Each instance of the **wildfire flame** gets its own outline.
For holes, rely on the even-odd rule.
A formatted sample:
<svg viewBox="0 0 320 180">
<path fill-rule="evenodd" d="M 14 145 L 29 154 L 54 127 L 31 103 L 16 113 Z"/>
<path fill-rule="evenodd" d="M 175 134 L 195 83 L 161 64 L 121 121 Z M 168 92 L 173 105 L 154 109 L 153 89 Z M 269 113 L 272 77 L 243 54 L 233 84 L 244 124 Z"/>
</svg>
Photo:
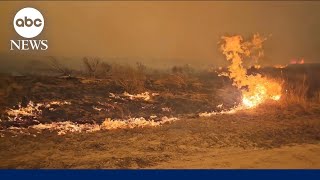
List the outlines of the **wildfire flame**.
<svg viewBox="0 0 320 180">
<path fill-rule="evenodd" d="M 287 67 L 289 65 L 285 65 L 277 64 L 278 65 L 274 65 L 273 67 L 279 69 L 283 69 Z"/>
<path fill-rule="evenodd" d="M 249 75 L 246 69 L 243 64 L 243 59 L 248 58 L 257 62 L 258 59 L 263 56 L 263 52 L 262 48 L 263 42 L 267 39 L 262 37 L 258 34 L 255 34 L 251 40 L 244 41 L 243 37 L 239 35 L 228 37 L 222 36 L 222 43 L 220 47 L 221 52 L 225 55 L 227 60 L 231 62 L 230 66 L 228 68 L 228 73 L 224 73 L 221 75 L 228 76 L 233 81 L 233 85 L 240 89 L 242 93 L 242 104 L 247 108 L 253 108 L 269 99 L 278 101 L 281 97 L 281 92 L 282 88 L 280 83 L 276 82 L 275 80 L 269 79 L 265 77 L 260 74 Z"/>
<path fill-rule="evenodd" d="M 290 62 L 290 64 L 304 64 L 305 62 L 306 61 L 302 58 L 300 61 L 296 59 L 292 59 Z"/>
</svg>

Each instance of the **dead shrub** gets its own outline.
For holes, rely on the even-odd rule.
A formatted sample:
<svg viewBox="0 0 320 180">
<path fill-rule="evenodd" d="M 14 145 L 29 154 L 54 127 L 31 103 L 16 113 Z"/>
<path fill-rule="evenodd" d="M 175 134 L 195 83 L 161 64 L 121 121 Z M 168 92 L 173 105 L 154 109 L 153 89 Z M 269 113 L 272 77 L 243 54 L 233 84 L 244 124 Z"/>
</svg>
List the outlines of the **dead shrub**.
<svg viewBox="0 0 320 180">
<path fill-rule="evenodd" d="M 145 89 L 144 84 L 145 86 L 146 76 L 143 71 L 142 72 L 134 68 L 127 65 L 120 65 L 114 64 L 112 67 L 111 74 L 112 78 L 117 86 L 120 86 L 123 90 L 128 92 L 131 93 L 135 93 L 143 91 Z"/>
<path fill-rule="evenodd" d="M 73 71 L 69 68 L 60 63 L 56 58 L 51 56 L 50 58 L 49 56 L 49 64 L 51 68 L 52 71 L 60 74 L 64 76 L 71 76 L 72 72 Z"/>
<path fill-rule="evenodd" d="M 105 62 L 101 62 L 99 66 L 97 68 L 96 76 L 99 77 L 103 78 L 110 77 L 111 75 L 112 65 L 108 63 Z"/>
<path fill-rule="evenodd" d="M 90 77 L 96 78 L 94 77 L 96 77 L 96 73 L 99 65 L 101 61 L 99 58 L 91 58 L 85 57 L 83 58 L 83 62 L 86 72 L 86 74 Z"/>
</svg>

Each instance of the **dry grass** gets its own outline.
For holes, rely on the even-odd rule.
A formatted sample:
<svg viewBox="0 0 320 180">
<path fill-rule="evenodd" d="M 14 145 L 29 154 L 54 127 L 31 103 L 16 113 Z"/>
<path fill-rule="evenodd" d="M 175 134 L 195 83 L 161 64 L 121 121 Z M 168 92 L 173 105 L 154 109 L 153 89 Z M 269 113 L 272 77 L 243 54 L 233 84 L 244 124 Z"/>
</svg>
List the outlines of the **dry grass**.
<svg viewBox="0 0 320 180">
<path fill-rule="evenodd" d="M 285 88 L 286 86 L 285 92 L 284 90 L 284 95 L 283 102 L 282 100 L 284 106 L 299 105 L 305 110 L 307 110 L 310 105 L 310 101 L 308 99 L 307 94 L 309 87 L 306 80 L 306 76 L 304 74 L 303 77 L 302 81 L 297 81 L 293 83 L 286 83 Z"/>
<path fill-rule="evenodd" d="M 155 88 L 163 90 L 174 90 L 186 88 L 187 86 L 186 80 L 184 76 L 183 75 L 173 74 L 172 75 L 168 75 L 158 79 L 156 81 L 155 80 L 153 84 Z"/>
</svg>

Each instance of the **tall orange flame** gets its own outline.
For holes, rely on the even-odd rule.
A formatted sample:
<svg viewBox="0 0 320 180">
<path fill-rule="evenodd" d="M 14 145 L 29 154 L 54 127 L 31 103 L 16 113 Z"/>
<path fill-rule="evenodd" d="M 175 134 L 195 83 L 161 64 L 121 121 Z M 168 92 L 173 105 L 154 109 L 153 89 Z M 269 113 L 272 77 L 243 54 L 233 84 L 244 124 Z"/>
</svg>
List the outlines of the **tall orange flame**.
<svg viewBox="0 0 320 180">
<path fill-rule="evenodd" d="M 281 96 L 281 84 L 275 81 L 262 76 L 262 74 L 248 75 L 247 70 L 243 65 L 243 61 L 246 57 L 257 62 L 259 58 L 263 56 L 263 52 L 262 48 L 263 42 L 267 39 L 262 37 L 258 34 L 255 34 L 252 39 L 248 41 L 244 41 L 243 37 L 239 35 L 228 37 L 222 36 L 222 43 L 220 49 L 222 52 L 231 63 L 228 69 L 228 73 L 221 74 L 229 77 L 233 81 L 233 85 L 240 89 L 242 93 L 242 101 L 243 105 L 247 108 L 251 108 L 256 106 L 264 102 L 269 99 L 275 100 L 279 100 Z"/>
</svg>

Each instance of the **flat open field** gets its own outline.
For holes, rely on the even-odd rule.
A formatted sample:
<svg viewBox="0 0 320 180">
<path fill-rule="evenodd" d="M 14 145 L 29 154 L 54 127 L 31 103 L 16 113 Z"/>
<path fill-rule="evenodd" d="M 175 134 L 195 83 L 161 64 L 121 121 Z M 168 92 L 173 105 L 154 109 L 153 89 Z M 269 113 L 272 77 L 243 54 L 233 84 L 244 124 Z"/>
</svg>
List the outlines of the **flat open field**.
<svg viewBox="0 0 320 180">
<path fill-rule="evenodd" d="M 191 169 L 256 169 L 260 168 L 279 169 L 297 168 L 302 169 L 320 169 L 320 39 L 318 34 L 320 30 L 320 2 L 294 1 L 271 2 L 173 1 L 127 1 L 116 2 L 99 1 L 19 2 L 0 2 L 1 29 L 0 34 L 0 169 Z"/>
<path fill-rule="evenodd" d="M 320 106 L 315 96 L 307 95 L 318 91 L 318 85 L 311 75 L 306 77 L 311 88 L 303 92 L 306 97 L 301 97 L 297 95 L 296 99 L 290 99 L 284 94 L 283 100 L 264 104 L 255 108 L 241 110 L 231 113 L 220 113 L 229 110 L 239 103 L 239 92 L 231 86 L 230 81 L 209 73 L 195 76 L 177 74 L 148 76 L 144 79 L 143 92 L 148 92 L 139 95 L 133 92 L 125 93 L 127 86 L 120 86 L 116 77 L 95 79 L 67 77 L 33 76 L 3 76 L 1 81 L 2 85 L 0 143 L 0 168 L 320 168 Z M 302 86 L 300 82 L 302 74 L 293 76 L 288 69 L 286 81 L 298 83 L 298 88 Z M 200 115 L 201 113 L 216 111 L 217 114 L 206 117 Z M 165 116 L 168 121 L 162 121 Z M 131 120 L 135 117 L 137 121 Z M 107 118 L 108 123 L 104 124 Z"/>
</svg>

